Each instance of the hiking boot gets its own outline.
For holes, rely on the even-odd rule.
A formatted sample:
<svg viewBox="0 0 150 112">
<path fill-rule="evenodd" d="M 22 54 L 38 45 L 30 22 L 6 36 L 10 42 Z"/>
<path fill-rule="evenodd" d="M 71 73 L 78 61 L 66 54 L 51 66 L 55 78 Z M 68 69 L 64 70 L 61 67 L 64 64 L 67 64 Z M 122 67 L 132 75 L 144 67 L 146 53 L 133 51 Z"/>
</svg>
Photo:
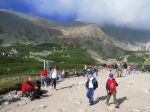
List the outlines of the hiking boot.
<svg viewBox="0 0 150 112">
<path fill-rule="evenodd" d="M 29 96 L 30 101 L 33 101 L 34 99 L 34 97 L 33 96 Z"/>
<path fill-rule="evenodd" d="M 109 103 L 107 102 L 105 102 L 106 106 L 109 106 Z"/>
<path fill-rule="evenodd" d="M 95 104 L 94 100 L 93 102 L 89 104 L 91 106 Z"/>
<path fill-rule="evenodd" d="M 119 105 L 115 105 L 115 108 L 119 108 Z"/>
<path fill-rule="evenodd" d="M 115 108 L 119 108 L 119 104 L 117 102 L 115 105 Z"/>
</svg>

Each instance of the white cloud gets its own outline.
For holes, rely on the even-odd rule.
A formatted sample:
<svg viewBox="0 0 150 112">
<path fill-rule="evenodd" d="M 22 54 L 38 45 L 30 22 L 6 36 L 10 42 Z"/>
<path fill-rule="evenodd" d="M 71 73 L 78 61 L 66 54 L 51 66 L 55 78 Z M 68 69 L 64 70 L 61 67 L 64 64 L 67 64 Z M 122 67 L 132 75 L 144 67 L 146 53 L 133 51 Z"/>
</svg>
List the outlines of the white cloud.
<svg viewBox="0 0 150 112">
<path fill-rule="evenodd" d="M 84 22 L 96 23 L 102 25 L 106 23 L 109 23 L 117 25 L 133 27 L 135 28 L 150 29 L 150 0 L 34 0 L 30 1 L 30 6 L 32 3 L 32 5 L 36 10 L 39 13 L 51 15 L 58 14 L 58 15 L 67 16 L 71 15 L 72 13 L 77 15 L 77 19 L 78 19 Z"/>
</svg>

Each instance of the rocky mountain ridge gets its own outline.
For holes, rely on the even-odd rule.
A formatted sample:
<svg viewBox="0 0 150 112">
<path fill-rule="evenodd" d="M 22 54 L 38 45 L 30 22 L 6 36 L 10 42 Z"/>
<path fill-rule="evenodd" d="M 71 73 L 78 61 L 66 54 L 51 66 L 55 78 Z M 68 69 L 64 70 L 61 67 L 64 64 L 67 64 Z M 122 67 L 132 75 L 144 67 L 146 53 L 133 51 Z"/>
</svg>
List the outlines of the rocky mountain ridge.
<svg viewBox="0 0 150 112">
<path fill-rule="evenodd" d="M 150 44 L 145 45 L 141 44 L 135 45 L 128 43 L 128 44 L 114 38 L 113 38 L 105 33 L 100 27 L 95 24 L 87 24 L 79 22 L 64 23 L 53 21 L 44 20 L 44 19 L 37 17 L 35 17 L 20 13 L 12 11 L 6 10 L 0 10 L 0 44 L 3 45 L 9 45 L 13 43 L 19 43 L 28 44 L 30 43 L 37 44 L 46 42 L 64 44 L 70 44 L 74 46 L 74 47 L 78 47 L 84 49 L 88 52 L 91 51 L 95 53 L 95 55 L 104 56 L 118 56 L 126 54 L 129 51 L 141 51 L 139 50 L 145 51 L 149 51 L 150 49 Z"/>
</svg>

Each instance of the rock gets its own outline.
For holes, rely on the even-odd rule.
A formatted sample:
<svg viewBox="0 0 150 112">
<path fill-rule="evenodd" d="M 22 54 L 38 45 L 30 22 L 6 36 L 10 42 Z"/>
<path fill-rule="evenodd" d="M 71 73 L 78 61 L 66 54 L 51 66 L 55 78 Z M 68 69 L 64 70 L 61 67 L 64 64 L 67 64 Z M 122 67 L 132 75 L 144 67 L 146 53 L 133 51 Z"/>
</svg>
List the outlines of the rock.
<svg viewBox="0 0 150 112">
<path fill-rule="evenodd" d="M 24 101 L 18 103 L 19 106 L 26 105 L 28 103 Z"/>
<path fill-rule="evenodd" d="M 75 105 L 80 105 L 82 103 L 78 101 L 77 102 L 76 100 Z"/>
<path fill-rule="evenodd" d="M 143 109 L 134 109 L 130 112 L 145 112 L 147 110 Z"/>
<path fill-rule="evenodd" d="M 134 109 L 130 112 L 143 112 L 139 109 Z"/>
<path fill-rule="evenodd" d="M 10 104 L 11 103 L 7 101 L 3 103 L 5 104 L 4 105 L 6 106 Z"/>
<path fill-rule="evenodd" d="M 32 110 L 36 112 L 44 109 L 48 107 L 45 105 L 38 105 L 34 107 L 33 108 Z"/>
<path fill-rule="evenodd" d="M 8 94 L 12 96 L 17 94 L 17 91 L 15 89 L 14 91 L 10 91 Z"/>
<path fill-rule="evenodd" d="M 40 110 L 41 109 L 44 109 L 48 106 L 44 105 L 39 105 Z"/>
<path fill-rule="evenodd" d="M 66 110 L 65 108 L 62 108 L 58 111 L 63 112 L 67 111 Z"/>
</svg>

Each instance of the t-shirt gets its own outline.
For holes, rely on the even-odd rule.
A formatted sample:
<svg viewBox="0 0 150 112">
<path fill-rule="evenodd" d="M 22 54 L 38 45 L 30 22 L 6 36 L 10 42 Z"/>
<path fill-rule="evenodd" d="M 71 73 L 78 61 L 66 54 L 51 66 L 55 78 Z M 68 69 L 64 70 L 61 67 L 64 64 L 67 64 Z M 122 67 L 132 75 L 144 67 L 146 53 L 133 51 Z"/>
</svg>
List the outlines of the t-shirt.
<svg viewBox="0 0 150 112">
<path fill-rule="evenodd" d="M 92 81 L 94 78 L 95 77 L 91 77 L 90 79 L 89 77 L 89 88 L 93 88 L 94 87 Z"/>
<path fill-rule="evenodd" d="M 52 78 L 57 78 L 57 74 L 58 76 L 57 71 L 55 68 L 52 72 Z"/>
</svg>

